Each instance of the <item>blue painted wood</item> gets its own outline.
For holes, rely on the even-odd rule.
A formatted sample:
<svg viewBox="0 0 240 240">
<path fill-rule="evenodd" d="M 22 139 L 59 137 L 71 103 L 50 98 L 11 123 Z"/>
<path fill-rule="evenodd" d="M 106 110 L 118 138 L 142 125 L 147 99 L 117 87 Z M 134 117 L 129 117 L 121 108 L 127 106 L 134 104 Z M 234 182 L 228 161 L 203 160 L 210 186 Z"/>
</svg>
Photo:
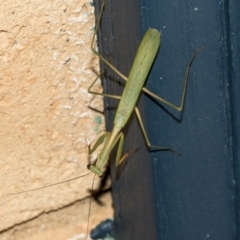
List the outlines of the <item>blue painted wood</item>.
<svg viewBox="0 0 240 240">
<path fill-rule="evenodd" d="M 147 28 L 152 27 L 162 31 L 162 41 L 158 55 L 146 84 L 149 89 L 170 101 L 178 105 L 181 96 L 186 66 L 193 52 L 201 46 L 206 45 L 205 49 L 198 54 L 191 68 L 185 106 L 183 114 L 179 114 L 165 106 L 158 103 L 145 95 L 140 98 L 139 105 L 150 140 L 154 145 L 169 146 L 182 153 L 182 158 L 170 152 L 158 152 L 150 153 L 147 149 L 139 126 L 134 116 L 125 130 L 126 136 L 126 150 L 131 151 L 138 147 L 138 152 L 133 154 L 117 171 L 112 165 L 113 194 L 115 213 L 115 219 L 116 239 L 153 239 L 166 240 L 179 239 L 190 240 L 211 239 L 222 240 L 240 239 L 239 228 L 239 178 L 240 174 L 239 169 L 240 103 L 240 23 L 240 6 L 237 1 L 210 1 L 206 0 L 198 1 L 128 0 L 106 0 L 106 7 L 102 21 L 100 45 L 101 50 L 120 71 L 127 75 L 129 71 L 139 43 Z M 105 87 L 106 91 L 121 94 L 122 88 L 121 80 L 111 71 L 107 71 L 103 81 L 105 86 L 107 77 L 111 79 Z M 112 122 L 117 101 L 107 99 L 105 103 L 109 130 Z"/>
</svg>

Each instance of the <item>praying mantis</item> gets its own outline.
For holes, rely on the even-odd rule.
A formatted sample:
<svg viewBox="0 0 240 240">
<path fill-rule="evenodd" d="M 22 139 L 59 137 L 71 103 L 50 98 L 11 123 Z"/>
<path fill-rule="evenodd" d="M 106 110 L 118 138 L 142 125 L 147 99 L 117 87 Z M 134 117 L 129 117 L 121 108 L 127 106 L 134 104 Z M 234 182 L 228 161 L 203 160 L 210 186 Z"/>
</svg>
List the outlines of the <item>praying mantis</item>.
<svg viewBox="0 0 240 240">
<path fill-rule="evenodd" d="M 151 145 L 143 125 L 138 108 L 136 106 L 140 94 L 142 90 L 154 98 L 180 112 L 183 108 L 185 97 L 189 71 L 191 63 L 196 55 L 202 48 L 196 51 L 191 59 L 186 72 L 186 76 L 180 106 L 178 107 L 170 103 L 150 92 L 150 91 L 143 87 L 150 69 L 157 53 L 160 45 L 161 36 L 160 32 L 154 29 L 149 29 L 145 35 L 141 43 L 138 51 L 130 74 L 128 78 L 122 74 L 96 51 L 93 46 L 94 40 L 100 24 L 100 20 L 104 7 L 103 3 L 101 10 L 100 16 L 98 20 L 96 30 L 92 39 L 91 48 L 96 55 L 112 69 L 127 82 L 122 96 L 120 97 L 104 94 L 95 93 L 91 89 L 95 82 L 92 83 L 89 89 L 89 93 L 102 95 L 102 96 L 115 98 L 120 100 L 119 106 L 114 121 L 114 127 L 111 133 L 107 132 L 102 135 L 96 142 L 93 147 L 89 146 L 88 151 L 90 156 L 98 147 L 104 143 L 104 145 L 96 163 L 88 166 L 90 170 L 100 177 L 103 175 L 103 168 L 109 159 L 109 155 L 115 145 L 118 145 L 116 160 L 116 165 L 121 164 L 127 157 L 129 153 L 123 154 L 124 140 L 124 134 L 122 133 L 122 129 L 128 121 L 134 110 L 135 110 L 147 144 L 149 148 L 153 148 L 159 150 L 168 150 L 175 151 L 169 148 Z"/>
<path fill-rule="evenodd" d="M 103 169 L 109 159 L 109 155 L 116 144 L 118 144 L 115 164 L 117 166 L 123 162 L 128 156 L 128 153 L 123 154 L 124 140 L 124 135 L 122 130 L 128 121 L 133 111 L 135 111 L 147 145 L 149 149 L 162 150 L 169 150 L 177 154 L 182 155 L 169 147 L 156 146 L 151 144 L 148 137 L 141 118 L 140 113 L 136 105 L 141 91 L 143 91 L 155 99 L 177 111 L 181 112 L 183 109 L 190 67 L 197 53 L 205 47 L 203 46 L 194 52 L 187 67 L 184 84 L 180 105 L 177 106 L 167 101 L 153 93 L 144 87 L 143 87 L 160 46 L 161 38 L 161 34 L 158 30 L 151 28 L 148 29 L 141 42 L 138 49 L 131 69 L 128 78 L 121 73 L 110 63 L 103 57 L 99 54 L 93 46 L 95 37 L 100 25 L 100 21 L 104 7 L 104 1 L 100 11 L 100 14 L 91 44 L 91 50 L 109 67 L 118 74 L 121 78 L 125 80 L 126 84 L 121 97 L 92 91 L 91 89 L 98 78 L 92 83 L 88 90 L 89 93 L 117 99 L 120 99 L 114 120 L 112 132 L 107 132 L 100 136 L 92 148 L 88 145 L 88 154 L 91 155 L 100 145 L 104 143 L 102 150 L 94 164 L 89 164 L 88 167 L 93 173 L 100 177 L 103 177 Z"/>
<path fill-rule="evenodd" d="M 187 66 L 181 100 L 179 107 L 158 96 L 144 87 L 145 82 L 159 49 L 161 41 L 161 32 L 153 28 L 149 28 L 143 37 L 136 54 L 130 73 L 128 77 L 125 76 L 103 57 L 98 52 L 94 47 L 94 42 L 98 30 L 99 30 L 101 18 L 104 10 L 105 2 L 103 1 L 91 43 L 91 51 L 95 54 L 110 68 L 120 76 L 126 83 L 122 96 L 117 96 L 103 93 L 95 92 L 91 90 L 99 77 L 98 75 L 88 89 L 88 93 L 116 99 L 120 99 L 116 114 L 114 120 L 112 132 L 106 132 L 99 137 L 93 147 L 88 144 L 88 155 L 90 156 L 100 145 L 104 143 L 103 147 L 95 163 L 88 165 L 88 169 L 99 177 L 103 177 L 104 167 L 108 162 L 110 153 L 118 142 L 116 161 L 116 167 L 120 164 L 128 157 L 129 153 L 123 154 L 124 142 L 124 135 L 122 130 L 128 121 L 134 110 L 135 111 L 147 145 L 149 149 L 160 150 L 168 150 L 180 155 L 178 152 L 168 147 L 156 146 L 151 144 L 148 137 L 141 118 L 140 113 L 136 105 L 142 90 L 143 91 L 150 96 L 160 102 L 179 112 L 183 110 L 189 74 L 190 68 L 193 61 L 198 52 L 202 50 L 206 46 L 203 46 L 194 52 Z M 83 177 L 89 174 L 89 173 L 83 175 L 53 184 L 33 189 L 12 194 L 13 195 L 37 190 L 57 185 Z"/>
<path fill-rule="evenodd" d="M 88 93 L 116 99 L 120 99 L 114 120 L 112 132 L 106 132 L 99 137 L 93 147 L 88 144 L 88 153 L 89 157 L 101 144 L 104 144 L 102 149 L 95 163 L 88 165 L 88 169 L 99 177 L 103 177 L 103 170 L 109 159 L 109 155 L 117 143 L 118 145 L 116 159 L 116 167 L 120 164 L 128 157 L 129 153 L 123 154 L 124 142 L 124 135 L 122 130 L 128 121 L 134 110 L 135 111 L 147 145 L 150 150 L 168 150 L 180 155 L 178 152 L 168 147 L 156 146 L 151 144 L 148 137 L 138 109 L 136 105 L 139 97 L 142 91 L 158 101 L 181 113 L 184 106 L 189 73 L 191 65 L 195 57 L 205 46 L 203 46 L 194 52 L 187 66 L 181 100 L 179 106 L 177 106 L 158 96 L 144 87 L 145 82 L 159 49 L 161 41 L 161 32 L 153 28 L 149 28 L 143 37 L 140 44 L 135 57 L 130 73 L 128 77 L 125 76 L 103 57 L 98 52 L 94 47 L 94 42 L 97 32 L 99 29 L 102 15 L 104 10 L 105 2 L 103 1 L 91 43 L 91 51 L 98 56 L 101 61 L 102 61 L 122 78 L 126 83 L 122 96 L 116 96 L 114 95 L 96 92 L 91 90 L 99 77 L 98 75 L 88 89 Z M 71 181 L 87 175 L 90 173 L 64 181 L 42 187 L 16 193 L 11 195 L 38 190 L 41 189 Z"/>
</svg>

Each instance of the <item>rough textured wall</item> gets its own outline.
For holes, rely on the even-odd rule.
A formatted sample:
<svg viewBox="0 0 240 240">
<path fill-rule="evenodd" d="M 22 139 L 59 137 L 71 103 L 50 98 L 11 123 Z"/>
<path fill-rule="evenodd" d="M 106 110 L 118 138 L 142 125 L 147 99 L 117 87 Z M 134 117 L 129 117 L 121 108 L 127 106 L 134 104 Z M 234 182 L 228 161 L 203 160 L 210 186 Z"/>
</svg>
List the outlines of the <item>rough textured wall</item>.
<svg viewBox="0 0 240 240">
<path fill-rule="evenodd" d="M 90 50 L 90 44 L 94 27 L 94 10 L 90 2 L 83 0 L 78 1 L 60 0 L 46 1 L 32 0 L 15 1 L 0 1 L 0 120 L 0 186 L 1 190 L 0 205 L 0 231 L 3 231 L 1 239 L 11 239 L 5 236 L 4 231 L 22 223 L 85 198 L 88 194 L 87 189 L 91 188 L 92 175 L 67 183 L 36 191 L 17 195 L 10 194 L 35 188 L 61 181 L 87 173 L 86 165 L 88 164 L 86 141 L 91 141 L 104 128 L 102 115 L 89 109 L 89 105 L 96 108 L 101 109 L 102 100 L 87 93 L 87 89 L 98 71 L 98 60 Z M 87 211 L 88 202 L 77 207 L 75 214 L 79 216 L 83 211 Z M 63 238 L 41 237 L 40 239 L 65 239 Z M 64 219 L 64 213 L 57 219 Z M 14 239 L 20 239 L 16 233 Z"/>
</svg>

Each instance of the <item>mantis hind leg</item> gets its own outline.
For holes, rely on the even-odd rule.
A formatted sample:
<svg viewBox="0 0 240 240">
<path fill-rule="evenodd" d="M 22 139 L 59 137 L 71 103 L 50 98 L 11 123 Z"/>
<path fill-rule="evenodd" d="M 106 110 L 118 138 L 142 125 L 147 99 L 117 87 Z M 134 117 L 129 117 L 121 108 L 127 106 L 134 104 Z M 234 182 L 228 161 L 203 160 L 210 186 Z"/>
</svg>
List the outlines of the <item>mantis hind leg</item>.
<svg viewBox="0 0 240 240">
<path fill-rule="evenodd" d="M 144 87 L 143 88 L 142 90 L 149 95 L 159 101 L 165 104 L 175 110 L 179 112 L 181 112 L 183 110 L 185 97 L 186 93 L 187 86 L 189 74 L 190 69 L 191 65 L 192 64 L 194 59 L 198 52 L 202 50 L 206 46 L 202 46 L 202 47 L 195 51 L 192 56 L 187 66 L 186 72 L 185 74 L 185 78 L 183 90 L 182 95 L 181 101 L 179 106 L 177 106 L 171 103 L 157 95 L 153 93 Z"/>
<path fill-rule="evenodd" d="M 95 29 L 91 44 L 91 48 L 92 52 L 98 56 L 101 60 L 122 78 L 126 81 L 127 81 L 127 77 L 125 76 L 119 71 L 111 64 L 102 56 L 100 55 L 94 47 L 93 44 L 94 46 L 94 41 L 98 30 L 100 25 L 101 19 L 103 12 L 105 4 L 103 1 L 101 8 L 98 20 L 97 19 L 96 29 Z"/>
<path fill-rule="evenodd" d="M 141 128 L 145 139 L 147 145 L 150 149 L 151 150 L 168 150 L 173 152 L 179 155 L 180 155 L 182 154 L 168 147 L 159 146 L 151 145 L 151 144 L 147 135 L 143 122 L 141 118 L 140 112 L 139 111 L 137 107 L 135 107 L 135 111 L 139 122 Z"/>
</svg>

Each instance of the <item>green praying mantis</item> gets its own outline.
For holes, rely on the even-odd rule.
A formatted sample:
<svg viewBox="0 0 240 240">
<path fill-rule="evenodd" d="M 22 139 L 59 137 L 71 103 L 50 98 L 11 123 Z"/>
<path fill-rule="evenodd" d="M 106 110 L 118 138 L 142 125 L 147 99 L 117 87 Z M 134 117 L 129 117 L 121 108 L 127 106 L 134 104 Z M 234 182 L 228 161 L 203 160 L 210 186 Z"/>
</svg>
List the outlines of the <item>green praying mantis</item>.
<svg viewBox="0 0 240 240">
<path fill-rule="evenodd" d="M 109 159 L 109 155 L 116 144 L 118 144 L 116 159 L 116 167 L 120 164 L 128 157 L 128 153 L 123 154 L 124 140 L 124 135 L 122 130 L 128 121 L 133 111 L 135 111 L 147 145 L 149 149 L 162 150 L 169 150 L 179 154 L 179 153 L 168 147 L 164 147 L 152 145 L 149 140 L 141 118 L 140 113 L 136 105 L 141 91 L 143 91 L 152 97 L 179 112 L 183 110 L 190 67 L 197 53 L 204 48 L 204 46 L 195 51 L 187 67 L 183 91 L 181 101 L 179 107 L 167 101 L 153 93 L 144 87 L 143 87 L 160 46 L 161 38 L 161 34 L 158 30 L 151 28 L 148 29 L 141 42 L 137 51 L 130 73 L 128 77 L 125 76 L 121 73 L 103 57 L 99 54 L 93 46 L 96 35 L 99 28 L 100 22 L 104 7 L 104 3 L 103 2 L 100 12 L 100 14 L 91 44 L 91 50 L 109 67 L 118 74 L 121 78 L 125 80 L 126 84 L 121 97 L 108 94 L 93 92 L 91 89 L 98 78 L 92 83 L 88 90 L 89 93 L 112 98 L 120 99 L 116 114 L 114 120 L 112 132 L 107 132 L 100 136 L 92 148 L 88 145 L 88 154 L 90 155 L 104 142 L 102 150 L 94 164 L 89 164 L 88 168 L 99 177 L 103 177 L 103 169 Z"/>
<path fill-rule="evenodd" d="M 183 110 L 190 68 L 193 61 L 198 52 L 202 50 L 204 46 L 194 52 L 187 66 L 180 105 L 178 107 L 153 93 L 144 87 L 145 82 L 159 49 L 161 40 L 161 34 L 158 30 L 151 28 L 148 29 L 143 38 L 140 44 L 135 57 L 129 76 L 127 77 L 120 72 L 102 56 L 97 51 L 94 47 L 95 38 L 100 26 L 101 16 L 102 16 L 105 4 L 103 2 L 100 12 L 99 18 L 97 21 L 96 28 L 91 43 L 91 49 L 105 64 L 119 75 L 126 83 L 122 96 L 115 96 L 113 95 L 95 92 L 91 90 L 98 78 L 98 76 L 90 86 L 88 90 L 89 93 L 117 99 L 120 99 L 113 125 L 113 128 L 111 132 L 106 132 L 100 136 L 93 146 L 94 147 L 88 146 L 88 154 L 91 155 L 99 146 L 103 144 L 103 147 L 95 163 L 88 165 L 88 169 L 99 177 L 103 177 L 104 168 L 109 160 L 109 156 L 114 147 L 118 144 L 117 148 L 116 163 L 117 167 L 128 157 L 128 153 L 123 154 L 124 142 L 124 134 L 122 130 L 128 121 L 133 112 L 135 111 L 137 117 L 145 139 L 146 143 L 150 150 L 152 149 L 159 150 L 169 150 L 179 154 L 179 153 L 168 147 L 156 146 L 151 144 L 149 140 L 141 118 L 140 113 L 136 105 L 142 91 L 164 104 L 179 112 Z M 87 175 L 87 174 L 46 186 L 25 191 L 13 194 L 12 195 L 41 189 L 71 181 Z"/>
<path fill-rule="evenodd" d="M 160 97 L 143 87 L 160 46 L 161 38 L 161 34 L 158 30 L 151 28 L 148 29 L 143 38 L 140 44 L 135 57 L 129 76 L 127 77 L 120 72 L 102 56 L 97 51 L 94 47 L 94 42 L 97 32 L 99 29 L 101 18 L 105 4 L 103 1 L 99 16 L 91 43 L 91 50 L 109 67 L 114 71 L 123 79 L 126 81 L 126 85 L 121 96 L 117 96 L 109 94 L 95 92 L 91 90 L 99 76 L 94 81 L 90 86 L 88 90 L 89 93 L 117 99 L 120 99 L 113 125 L 113 128 L 111 132 L 106 132 L 100 136 L 92 148 L 88 144 L 88 155 L 90 156 L 100 145 L 104 143 L 103 147 L 97 159 L 94 164 L 89 164 L 88 169 L 99 177 L 103 177 L 104 167 L 108 162 L 110 153 L 116 144 L 118 144 L 116 159 L 116 167 L 120 164 L 128 157 L 129 153 L 123 154 L 124 142 L 124 135 L 122 130 L 128 121 L 133 111 L 135 111 L 147 145 L 149 149 L 162 150 L 169 150 L 177 154 L 182 155 L 171 148 L 152 145 L 149 140 L 141 118 L 140 113 L 136 105 L 141 91 L 143 91 L 155 99 L 177 111 L 181 112 L 183 109 L 190 67 L 197 53 L 202 50 L 205 46 L 203 46 L 194 52 L 187 66 L 181 101 L 179 107 L 173 104 Z M 34 191 L 68 182 L 85 176 L 90 173 L 60 182 L 53 184 L 33 189 L 12 194 L 10 195 L 14 195 L 26 192 Z"/>
</svg>

